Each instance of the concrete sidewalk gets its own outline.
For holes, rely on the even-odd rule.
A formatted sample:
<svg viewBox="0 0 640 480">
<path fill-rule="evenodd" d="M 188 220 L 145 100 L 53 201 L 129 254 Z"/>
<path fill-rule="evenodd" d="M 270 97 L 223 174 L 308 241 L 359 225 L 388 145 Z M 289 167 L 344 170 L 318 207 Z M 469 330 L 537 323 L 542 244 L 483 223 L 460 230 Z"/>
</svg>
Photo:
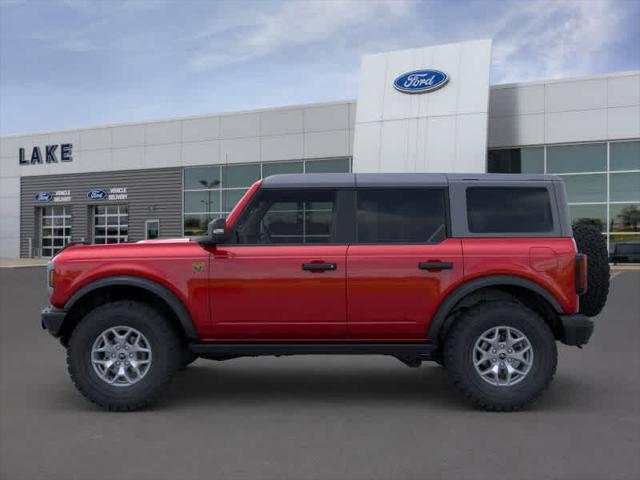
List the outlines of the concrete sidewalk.
<svg viewBox="0 0 640 480">
<path fill-rule="evenodd" d="M 15 268 L 28 267 L 45 266 L 49 260 L 49 258 L 12 258 L 0 257 L 0 268 Z"/>
</svg>

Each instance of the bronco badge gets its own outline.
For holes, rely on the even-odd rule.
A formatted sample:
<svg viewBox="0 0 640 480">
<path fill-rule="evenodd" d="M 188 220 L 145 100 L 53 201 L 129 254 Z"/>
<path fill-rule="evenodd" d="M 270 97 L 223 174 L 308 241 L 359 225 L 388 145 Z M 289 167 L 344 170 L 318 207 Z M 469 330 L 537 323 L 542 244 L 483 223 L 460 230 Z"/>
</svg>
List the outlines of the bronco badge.
<svg viewBox="0 0 640 480">
<path fill-rule="evenodd" d="M 197 272 L 202 272 L 204 269 L 204 263 L 198 262 L 194 262 L 192 265 L 194 271 Z"/>
</svg>

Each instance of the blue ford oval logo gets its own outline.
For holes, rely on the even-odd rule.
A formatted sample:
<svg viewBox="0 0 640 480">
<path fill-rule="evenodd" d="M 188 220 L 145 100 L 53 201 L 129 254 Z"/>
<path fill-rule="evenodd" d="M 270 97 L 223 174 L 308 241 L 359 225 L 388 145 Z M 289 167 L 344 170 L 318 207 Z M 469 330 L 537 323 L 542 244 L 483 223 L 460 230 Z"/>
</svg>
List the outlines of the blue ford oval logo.
<svg viewBox="0 0 640 480">
<path fill-rule="evenodd" d="M 51 192 L 38 192 L 35 196 L 35 200 L 41 202 L 47 202 L 52 200 L 53 196 Z"/>
<path fill-rule="evenodd" d="M 99 190 L 92 190 L 87 193 L 87 195 L 88 199 L 93 200 L 102 200 L 107 197 L 107 193 L 105 191 Z"/>
<path fill-rule="evenodd" d="M 438 70 L 417 70 L 402 74 L 394 80 L 394 86 L 396 90 L 405 93 L 423 93 L 436 90 L 444 86 L 448 82 L 449 78 L 447 74 Z"/>
</svg>

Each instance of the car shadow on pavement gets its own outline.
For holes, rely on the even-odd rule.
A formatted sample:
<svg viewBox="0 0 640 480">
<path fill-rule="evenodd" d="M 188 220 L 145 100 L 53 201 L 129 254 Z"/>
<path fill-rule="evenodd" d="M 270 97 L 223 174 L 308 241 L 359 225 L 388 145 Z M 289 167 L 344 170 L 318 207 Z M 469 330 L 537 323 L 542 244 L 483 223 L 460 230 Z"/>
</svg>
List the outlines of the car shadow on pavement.
<svg viewBox="0 0 640 480">
<path fill-rule="evenodd" d="M 409 369 L 405 367 L 374 369 L 370 367 L 361 369 L 353 368 L 342 370 L 330 367 L 322 368 L 311 368 L 286 366 L 256 370 L 247 363 L 243 368 L 226 368 L 224 363 L 208 365 L 202 361 L 182 372 L 175 378 L 171 387 L 155 408 L 192 407 L 196 406 L 228 403 L 236 406 L 275 403 L 287 404 L 301 402 L 307 407 L 317 404 L 325 404 L 338 401 L 344 404 L 350 402 L 355 405 L 374 404 L 411 403 L 451 409 L 468 408 L 467 404 L 450 382 L 444 369 L 433 364 L 425 365 L 418 369 Z"/>
<path fill-rule="evenodd" d="M 176 376 L 169 388 L 148 410 L 155 411 L 183 411 L 216 407 L 232 407 L 237 412 L 238 408 L 269 405 L 289 408 L 304 405 L 306 409 L 334 403 L 364 407 L 381 406 L 402 406 L 435 411 L 483 411 L 473 407 L 451 383 L 444 368 L 428 363 L 417 369 L 410 369 L 400 366 L 396 368 L 375 368 L 367 367 L 360 369 L 352 367 L 342 370 L 329 366 L 325 368 L 284 365 L 266 368 L 253 368 L 248 360 L 242 365 L 234 365 L 230 362 L 215 362 L 200 360 Z M 568 376 L 556 379 L 540 400 L 527 410 L 591 410 L 593 406 L 585 403 L 584 399 L 590 398 L 589 393 L 590 385 L 576 381 Z M 98 409 L 83 398 L 71 385 L 51 404 L 66 410 L 94 411 Z"/>
</svg>

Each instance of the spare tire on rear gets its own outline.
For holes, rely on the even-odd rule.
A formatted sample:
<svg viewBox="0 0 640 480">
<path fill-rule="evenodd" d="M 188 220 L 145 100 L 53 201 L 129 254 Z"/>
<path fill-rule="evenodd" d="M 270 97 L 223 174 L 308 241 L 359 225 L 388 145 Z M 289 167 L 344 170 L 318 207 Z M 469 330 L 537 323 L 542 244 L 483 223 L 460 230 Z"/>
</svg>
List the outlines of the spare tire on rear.
<svg viewBox="0 0 640 480">
<path fill-rule="evenodd" d="M 579 312 L 585 315 L 592 317 L 598 315 L 604 307 L 608 296 L 609 288 L 610 272 L 608 260 L 608 253 L 605 238 L 599 230 L 593 226 L 585 224 L 573 224 L 573 235 L 579 252 L 587 255 L 587 292 L 580 296 L 580 305 Z"/>
</svg>

